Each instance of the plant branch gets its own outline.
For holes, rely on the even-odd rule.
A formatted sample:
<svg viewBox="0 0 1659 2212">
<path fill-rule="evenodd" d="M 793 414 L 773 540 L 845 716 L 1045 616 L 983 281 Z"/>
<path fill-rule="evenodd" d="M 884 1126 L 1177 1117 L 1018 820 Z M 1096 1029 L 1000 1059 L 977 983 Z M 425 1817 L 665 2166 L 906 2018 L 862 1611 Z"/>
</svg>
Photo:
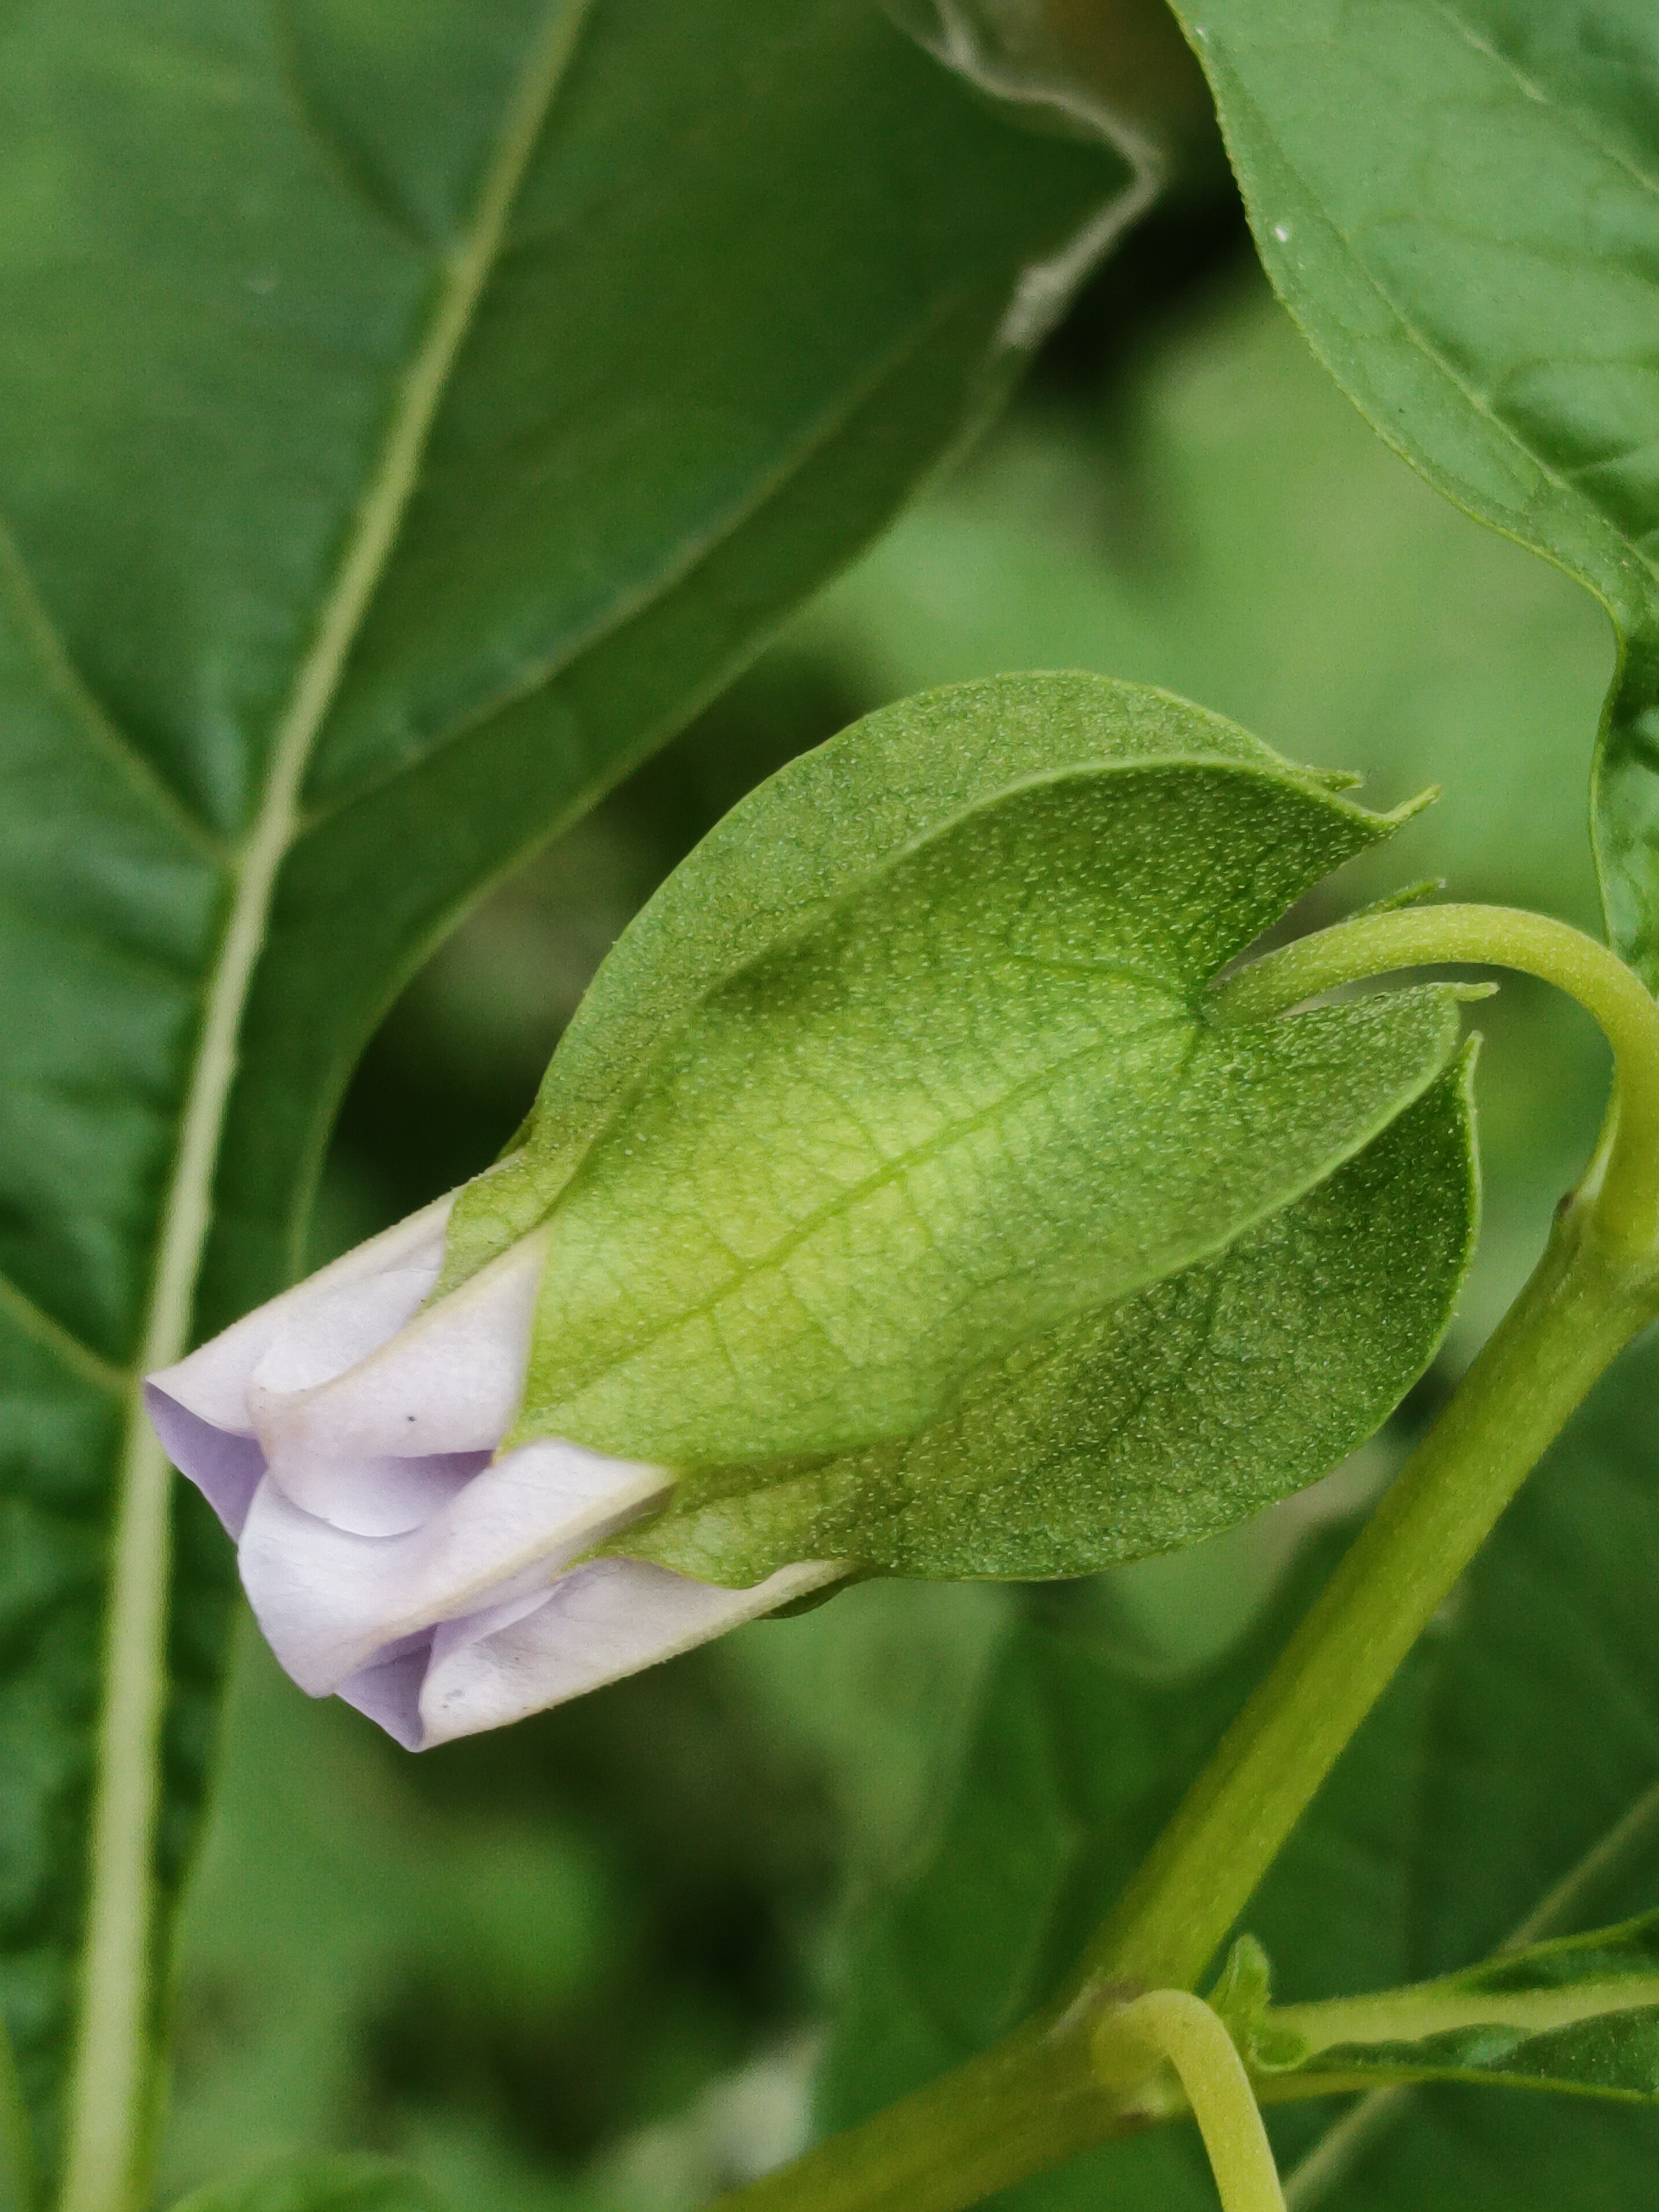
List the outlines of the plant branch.
<svg viewBox="0 0 1659 2212">
<path fill-rule="evenodd" d="M 1581 1188 L 1560 1210 L 1540 1265 L 1192 1790 L 1087 1955 L 1066 2006 L 791 2166 L 721 2201 L 726 2212 L 948 2212 L 1090 2145 L 1172 2116 L 1180 2106 L 1154 2089 L 1160 2067 L 1149 2049 L 1137 2080 L 1089 2084 L 1077 2034 L 1098 2033 L 1144 1993 L 1192 1990 L 1338 1758 L 1538 1459 L 1610 1361 L 1659 1310 L 1659 1008 L 1636 977 L 1595 941 L 1550 919 L 1503 909 L 1454 906 L 1362 916 L 1266 957 L 1215 988 L 1209 1012 L 1219 1025 L 1272 1018 L 1325 991 L 1414 964 L 1494 963 L 1531 972 L 1568 991 L 1595 1017 L 1613 1045 L 1618 1072 L 1602 1140 Z M 1279 2098 L 1318 2093 L 1289 2080 L 1265 2090 Z"/>
<path fill-rule="evenodd" d="M 1097 2060 L 1112 2077 L 1126 2046 L 1140 2045 L 1138 2065 L 1144 2068 L 1146 2051 L 1171 2065 L 1184 2091 L 1209 2157 L 1223 2212 L 1285 2212 L 1285 2199 L 1256 2098 L 1244 2065 L 1224 2024 L 1207 2003 L 1187 1991 L 1164 1990 L 1148 1993 L 1117 2011 L 1097 2033 Z"/>
<path fill-rule="evenodd" d="M 1434 1430 L 1419 1448 L 1218 1752 L 1088 1954 L 1091 1973 L 1144 1986 L 1195 1984 L 1339 1756 L 1534 1465 L 1601 1373 L 1656 1310 L 1654 1277 L 1609 1259 L 1587 1207 L 1563 1214 L 1539 1268 L 1474 1364 Z"/>
<path fill-rule="evenodd" d="M 1097 1998 L 1038 2016 L 988 2051 L 785 2167 L 720 2199 L 712 2212 L 957 2212 L 999 2190 L 1146 2120 L 1123 2116 L 1094 2071 L 1090 2043 L 1105 2002 Z"/>
<path fill-rule="evenodd" d="M 1609 1245 L 1650 1260 L 1659 1244 L 1659 1006 L 1634 973 L 1598 941 L 1559 921 L 1521 910 L 1478 905 L 1447 905 L 1363 915 L 1266 955 L 1213 988 L 1210 1018 L 1225 1027 L 1267 1019 L 1335 988 L 1424 964 L 1468 964 L 1503 967 L 1534 975 L 1571 995 L 1597 1021 L 1614 1050 L 1616 1073 L 1602 1144 L 1581 1195 L 1596 1198 L 1601 1232 Z"/>
<path fill-rule="evenodd" d="M 1538 1268 L 1221 1747 L 1087 1954 L 1086 1973 L 1143 1987 L 1194 1985 L 1339 1756 L 1537 1460 L 1616 1354 L 1659 1310 L 1659 1008 L 1638 979 L 1595 940 L 1546 918 L 1506 909 L 1453 906 L 1364 915 L 1270 955 L 1217 988 L 1212 1017 L 1225 1025 L 1271 1018 L 1328 989 L 1416 963 L 1470 962 L 1522 968 L 1571 992 L 1600 1022 L 1616 1051 L 1615 1086 L 1602 1142 L 1581 1191 L 1561 1210 Z"/>
</svg>

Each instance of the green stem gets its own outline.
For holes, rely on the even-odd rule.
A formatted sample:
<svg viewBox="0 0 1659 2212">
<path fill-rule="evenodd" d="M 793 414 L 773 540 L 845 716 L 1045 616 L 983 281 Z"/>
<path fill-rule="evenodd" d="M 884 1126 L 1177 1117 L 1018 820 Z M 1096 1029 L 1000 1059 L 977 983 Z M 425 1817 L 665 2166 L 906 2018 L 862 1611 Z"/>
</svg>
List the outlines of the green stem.
<svg viewBox="0 0 1659 2212">
<path fill-rule="evenodd" d="M 1450 906 L 1364 915 L 1266 957 L 1214 988 L 1209 1015 L 1219 1025 L 1271 1018 L 1326 991 L 1413 965 L 1476 963 L 1518 968 L 1568 991 L 1598 1020 L 1615 1049 L 1617 1078 L 1601 1146 L 1578 1194 L 1561 1209 L 1540 1266 L 1211 1762 L 1093 1944 L 1066 2002 L 977 2058 L 782 2171 L 721 2201 L 726 2212 L 954 2212 L 1076 2150 L 1171 2115 L 1146 2080 L 1112 2086 L 1087 2080 L 1087 2040 L 1143 1992 L 1193 1988 L 1330 1770 L 1539 1457 L 1618 1352 L 1659 1311 L 1659 1008 L 1636 977 L 1596 941 L 1547 918 L 1504 909 Z"/>
<path fill-rule="evenodd" d="M 1239 2054 L 1223 2021 L 1205 2002 L 1183 1990 L 1163 1990 L 1149 1992 L 1121 2009 L 1099 2030 L 1095 2049 L 1109 2080 L 1117 2071 L 1127 2043 L 1170 2063 L 1184 2091 L 1209 2157 L 1223 2212 L 1285 2212 L 1285 2199 L 1256 2098 Z M 1131 2062 L 1144 2068 L 1144 2055 Z"/>
<path fill-rule="evenodd" d="M 1502 966 L 1537 976 L 1575 998 L 1597 1021 L 1614 1049 L 1616 1074 L 1603 1145 L 1582 1194 L 1588 1199 L 1600 1185 L 1597 1214 L 1602 1236 L 1610 1246 L 1650 1261 L 1659 1247 L 1659 1007 L 1636 975 L 1600 942 L 1564 923 L 1525 911 L 1476 905 L 1448 905 L 1363 915 L 1267 955 L 1213 988 L 1210 1019 L 1224 1027 L 1267 1019 L 1334 988 L 1425 963 Z"/>
<path fill-rule="evenodd" d="M 1123 2124 L 1093 2069 L 1090 2039 L 1103 2008 L 1088 2002 L 1040 2016 L 988 2051 L 782 2169 L 722 2198 L 714 2212 L 954 2212 L 1103 2140 Z"/>
<path fill-rule="evenodd" d="M 1589 1214 L 1576 1211 L 1562 1218 L 1538 1269 L 1473 1367 L 1438 1425 L 1420 1446 L 1230 1733 L 1089 1954 L 1091 1972 L 1146 1985 L 1196 1982 L 1336 1759 L 1539 1457 L 1608 1363 L 1655 1311 L 1651 1281 L 1609 1260 Z"/>
<path fill-rule="evenodd" d="M 1268 1018 L 1334 987 L 1417 963 L 1477 962 L 1521 968 L 1565 988 L 1596 1017 L 1614 1047 L 1618 1073 L 1604 1139 L 1582 1191 L 1560 1213 L 1540 1266 L 1233 1729 L 1089 1952 L 1089 1972 L 1145 1986 L 1191 1986 L 1202 1972 L 1325 1778 L 1544 1449 L 1613 1358 L 1659 1309 L 1659 1008 L 1635 976 L 1594 939 L 1542 917 L 1502 909 L 1456 906 L 1365 915 L 1267 957 L 1218 988 L 1212 1015 L 1224 1024 Z"/>
</svg>

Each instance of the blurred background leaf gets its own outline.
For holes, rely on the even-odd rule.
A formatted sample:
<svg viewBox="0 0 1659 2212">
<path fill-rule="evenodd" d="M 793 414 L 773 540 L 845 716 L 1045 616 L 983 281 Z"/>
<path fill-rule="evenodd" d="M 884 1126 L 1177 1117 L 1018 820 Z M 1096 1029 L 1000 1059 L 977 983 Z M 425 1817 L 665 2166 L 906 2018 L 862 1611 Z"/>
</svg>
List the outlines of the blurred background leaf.
<svg viewBox="0 0 1659 2212">
<path fill-rule="evenodd" d="M 514 1130 L 587 975 L 628 916 L 724 808 L 780 763 L 893 695 L 1010 665 L 1079 665 L 1181 688 L 1297 759 L 1363 769 L 1379 807 L 1440 778 L 1447 793 L 1382 860 L 1340 877 L 1329 897 L 1357 903 L 1421 872 L 1445 873 L 1454 896 L 1514 900 L 1594 924 L 1583 766 L 1613 657 L 1604 618 L 1575 586 L 1448 507 L 1371 436 L 1266 293 L 1229 195 L 1194 190 L 1127 243 L 1054 335 L 1013 413 L 685 733 L 477 912 L 412 982 L 379 1032 L 348 1097 L 316 1226 L 319 1258 L 422 1202 L 488 1159 Z M 848 1907 L 914 1869 L 945 1799 L 987 1668 L 1024 1615 L 1006 1589 L 865 1584 L 801 1620 L 768 1624 L 497 1739 L 404 1760 L 349 1711 L 308 1705 L 253 1650 L 240 1673 L 222 1798 L 188 1920 L 179 1996 L 184 2033 L 167 2159 L 174 2189 L 283 2148 L 366 2144 L 404 2157 L 479 2212 L 689 2206 L 793 2149 L 803 2133 L 814 2039 L 847 1973 Z M 1091 1657 L 1105 1715 L 1144 1713 L 1141 1684 L 1211 1674 L 1196 1719 L 1234 1698 L 1261 1646 L 1231 1653 L 1313 1522 L 1373 1492 L 1541 1248 L 1550 1208 L 1589 1151 L 1604 1090 L 1600 1042 L 1572 1007 L 1509 981 L 1479 1018 L 1489 1225 L 1455 1337 L 1399 1426 L 1305 1499 L 1214 1544 L 1079 1585 L 1066 1637 Z M 1443 1865 L 1404 1937 L 1395 1798 L 1417 1802 L 1406 1753 L 1369 1805 L 1361 1778 L 1346 1838 L 1322 1828 L 1334 1868 L 1307 1950 L 1270 1927 L 1287 1997 L 1472 1959 L 1509 1932 L 1576 1840 L 1558 1829 L 1574 1790 L 1524 1790 L 1532 1750 L 1503 1729 L 1466 1786 L 1509 1790 L 1506 1842 L 1477 1880 Z M 1476 2207 L 1472 2161 L 1490 2142 L 1505 2187 L 1556 2118 L 1488 2093 L 1437 2094 L 1395 2148 L 1401 2205 Z M 1580 1717 L 1559 1728 L 1595 1765 L 1587 1810 L 1639 1774 L 1659 1736 L 1659 1691 L 1622 1676 L 1607 1747 Z M 1612 1437 L 1573 1526 L 1636 1600 L 1635 1476 L 1620 1474 Z M 1574 2206 L 1638 2202 L 1617 2114 L 1577 2136 Z M 1141 2148 L 1148 2202 L 1179 2212 L 1200 2174 L 1174 2138 Z M 1442 1708 L 1443 1729 L 1480 1741 L 1497 1681 L 1472 1669 Z M 1525 1580 L 1551 1530 L 1506 1613 L 1517 1664 L 1547 1632 Z M 1129 2166 L 1067 2181 L 1092 2208 Z M 699 1948 L 684 1932 L 738 1924 L 757 1932 Z M 527 1891 L 538 1898 L 531 1942 L 510 1936 Z M 1586 1901 L 1603 1919 L 1649 1897 Z"/>
<path fill-rule="evenodd" d="M 174 2207 L 174 2212 L 445 2212 L 441 2201 L 417 2177 L 382 2161 L 366 2158 L 342 2158 L 322 2161 L 284 2161 L 243 2181 L 208 2188 Z"/>
<path fill-rule="evenodd" d="M 362 1042 L 399 983 L 462 907 L 687 719 L 807 592 L 851 555 L 1008 385 L 1036 295 L 1057 305 L 1079 240 L 1103 245 L 1130 179 L 1115 153 L 1018 131 L 867 8 L 745 0 L 703 17 L 659 0 L 432 0 L 386 15 L 345 0 L 100 0 L 70 10 L 15 5 L 0 24 L 0 686 L 3 1121 L 0 1125 L 0 1383 L 10 1399 L 3 1465 L 3 2000 L 50 2170 L 58 2089 L 73 2050 L 106 1614 L 123 1624 L 106 1760 L 134 1780 L 97 1851 L 110 2034 L 82 2045 L 82 2197 L 120 2193 L 131 2032 L 148 2013 L 145 1874 L 177 1881 L 214 1729 L 230 1553 L 191 1496 L 179 1498 L 161 1833 L 144 1831 L 160 1676 L 168 1479 L 137 1401 L 135 1371 L 258 1302 L 292 1271 L 329 1121 Z"/>
<path fill-rule="evenodd" d="M 1457 1971 L 1511 1942 L 1582 1931 L 1651 1906 L 1659 1886 L 1659 1661 L 1650 1631 L 1651 1564 L 1659 1546 L 1659 1471 L 1650 1418 L 1659 1349 L 1650 1339 L 1614 1371 L 1547 1461 L 1343 1759 L 1244 1917 L 1273 1962 L 1276 1994 L 1291 2006 Z M 1218 1665 L 1149 1667 L 1109 1578 L 1034 1593 L 1000 1645 L 954 1807 L 938 1847 L 866 1917 L 826 2068 L 821 2115 L 830 2128 L 862 2116 L 1005 2032 L 1056 1989 L 1343 1541 L 1331 1531 L 1310 1550 L 1243 1650 Z M 1659 2112 L 1566 2099 L 1436 2087 L 1387 2102 L 1342 2156 L 1324 2141 L 1343 2121 L 1328 2100 L 1269 2112 L 1282 2168 L 1294 2207 L 1334 2202 L 1358 2212 L 1499 2212 L 1638 2203 L 1659 2144 Z M 1199 2212 L 1214 2202 L 1206 2160 L 1192 2130 L 1177 2128 L 1107 2147 L 997 2199 L 1040 2212 L 1098 2204 Z"/>
</svg>

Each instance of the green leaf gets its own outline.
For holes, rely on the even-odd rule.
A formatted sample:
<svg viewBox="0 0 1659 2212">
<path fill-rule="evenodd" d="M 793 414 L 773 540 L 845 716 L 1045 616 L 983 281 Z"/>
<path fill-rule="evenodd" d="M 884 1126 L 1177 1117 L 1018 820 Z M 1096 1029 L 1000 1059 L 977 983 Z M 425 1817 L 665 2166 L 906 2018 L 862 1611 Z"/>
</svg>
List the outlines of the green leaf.
<svg viewBox="0 0 1659 2212">
<path fill-rule="evenodd" d="M 1467 1056 L 1365 1148 L 1308 1195 L 1239 1237 L 1223 1254 L 1034 1339 L 969 1378 L 948 1417 L 901 1443 L 764 1476 L 738 1467 L 683 1480 L 661 1517 L 612 1547 L 708 1579 L 729 1582 L 799 1558 L 847 1558 L 883 1571 L 933 1576 L 1062 1577 L 1194 1543 L 1315 1480 L 1377 1428 L 1431 1357 L 1448 1322 L 1474 1238 L 1476 1190 Z"/>
<path fill-rule="evenodd" d="M 1639 1911 L 1644 1920 L 1619 1936 L 1618 1972 L 1650 1972 L 1659 1867 L 1659 1657 L 1652 1634 L 1652 1561 L 1659 1547 L 1659 1459 L 1650 1421 L 1659 1345 L 1627 1354 L 1512 1507 L 1449 1607 L 1352 1746 L 1247 1913 L 1289 2004 L 1266 2017 L 1276 2026 L 1329 2000 L 1365 2007 L 1349 1992 L 1455 1977 L 1472 1984 L 1607 1964 L 1608 1933 L 1557 1949 L 1544 1942 Z M 823 2124 L 846 2125 L 1000 2036 L 1055 1990 L 1326 1571 L 1334 1547 L 1326 1538 L 1307 1554 L 1263 1620 L 1225 1661 L 1182 1674 L 1151 1672 L 1128 1607 L 1141 1569 L 1041 1595 L 1004 1644 L 936 1849 L 869 1911 L 821 2087 Z M 1389 2093 L 1359 2125 L 1320 2105 L 1271 2106 L 1268 2118 L 1297 2211 L 1412 2212 L 1444 2204 L 1465 2212 L 1554 2212 L 1561 2204 L 1641 2203 L 1659 2153 L 1659 2116 L 1585 2098 L 1494 2098 L 1486 2089 L 1450 2085 Z M 1201 2212 L 1215 2200 L 1197 2140 L 1179 2128 L 1109 2146 L 1006 2195 L 1027 2212 L 1111 2203 L 1130 2212 Z M 1655 2030 L 1637 2008 L 1591 2065 L 1646 2065 Z M 1525 2055 L 1533 2068 L 1586 2062 L 1548 2044 Z M 1518 1937 L 1526 1951 L 1469 1971 Z M 1195 1578 L 1204 1554 L 1178 1563 Z"/>
<path fill-rule="evenodd" d="M 1363 1172 L 1323 1204 L 1309 1198 L 1437 1080 L 1456 1048 L 1455 1009 L 1438 988 L 1332 1007 L 1246 1030 L 1217 1030 L 1204 1014 L 1209 981 L 1311 883 L 1393 829 L 1197 709 L 1097 678 L 1004 678 L 886 709 L 775 779 L 670 884 L 597 981 L 569 1053 L 555 1056 L 524 1158 L 505 1171 L 524 1209 L 551 1207 L 520 1437 L 550 1433 L 713 1477 L 679 1486 L 679 1515 L 763 1480 L 763 1515 L 718 1507 L 708 1531 L 647 1535 L 651 1554 L 746 1581 L 803 1551 L 928 1573 L 1059 1572 L 1186 1540 L 1322 1469 L 1393 1403 L 1437 1341 L 1464 1260 L 1473 1200 L 1461 1105 L 1412 1129 L 1420 1206 Z M 1310 1338 L 1299 1373 L 1328 1370 L 1332 1393 L 1270 1391 L 1237 1318 L 1265 1299 Z M 1350 1358 L 1354 1319 L 1322 1316 L 1320 1272 L 1344 1273 L 1386 1318 L 1373 1364 Z M 899 1465 L 888 1450 L 833 1471 L 776 1463 L 901 1443 L 950 1420 Z M 1004 1448 L 1042 1439 L 1022 1510 L 1012 1511 Z M 1381 1243 L 1395 1233 L 1418 1296 L 1385 1291 Z M 1189 1410 L 1180 1376 L 1199 1360 L 1214 1392 Z M 1160 1402 L 1139 1402 L 1152 1345 L 1165 1374 Z M 1249 1464 L 1269 1443 L 1291 1449 L 1290 1473 Z M 1168 1297 L 1139 1297 L 1209 1261 Z"/>
<path fill-rule="evenodd" d="M 1012 372 L 1009 303 L 1124 191 L 1116 157 L 1011 130 L 868 8 L 740 1 L 705 18 L 657 0 L 432 0 L 388 13 L 334 0 L 94 0 L 71 10 L 9 8 L 0 24 L 0 883 L 5 1106 L 0 1125 L 0 1383 L 6 1392 L 3 1774 L 5 2002 L 49 2169 L 57 2094 L 77 2034 L 73 1964 L 89 1912 L 86 1830 L 94 1801 L 108 1813 L 91 1906 L 100 2012 L 76 2080 L 88 2159 L 113 2158 L 142 2092 L 127 2057 L 149 2007 L 146 1875 L 177 1879 L 210 1747 L 229 1553 L 191 1504 L 179 1506 L 169 1688 L 159 1669 L 167 1573 L 167 1476 L 137 1409 L 134 1377 L 281 1286 L 291 1271 L 328 1121 L 362 1039 L 402 979 L 461 906 L 667 733 L 825 574 L 867 538 Z M 149 1770 L 159 1727 L 170 1765 L 152 1835 Z"/>
<path fill-rule="evenodd" d="M 1651 981 L 1659 976 L 1659 787 L 1651 765 L 1659 720 L 1659 384 L 1650 356 L 1659 295 L 1659 126 L 1638 88 L 1659 73 L 1659 21 L 1642 0 L 1590 0 L 1566 10 L 1510 0 L 1388 0 L 1358 11 L 1328 0 L 1206 0 L 1179 10 L 1209 76 L 1268 272 L 1332 372 L 1378 430 L 1457 504 L 1578 576 L 1606 605 L 1620 637 L 1620 661 L 1604 720 L 1595 781 L 1595 834 L 1613 941 Z"/>
<path fill-rule="evenodd" d="M 409 2170 L 372 2157 L 340 2157 L 332 2159 L 283 2160 L 240 2183 L 212 2185 L 177 2202 L 173 2212 L 443 2212 L 443 2202 L 426 2183 Z"/>
<path fill-rule="evenodd" d="M 1453 2079 L 1659 2104 L 1659 1911 L 1613 1928 L 1527 1948 L 1465 1972 L 1404 1989 L 1266 2013 L 1253 2028 L 1251 2061 L 1275 2095 L 1301 2081 L 1346 2089 L 1389 2082 Z"/>
</svg>

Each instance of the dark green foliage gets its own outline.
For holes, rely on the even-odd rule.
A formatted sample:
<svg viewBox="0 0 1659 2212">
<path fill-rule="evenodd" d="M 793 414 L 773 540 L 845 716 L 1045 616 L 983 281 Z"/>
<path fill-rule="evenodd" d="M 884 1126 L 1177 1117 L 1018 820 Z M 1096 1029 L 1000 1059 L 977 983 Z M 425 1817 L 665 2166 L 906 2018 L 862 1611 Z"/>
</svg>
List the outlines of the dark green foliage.
<svg viewBox="0 0 1659 2212">
<path fill-rule="evenodd" d="M 321 2160 L 289 2161 L 268 2168 L 244 2182 L 211 2187 L 179 2202 L 173 2212 L 445 2212 L 441 2198 L 413 2172 L 374 2159 L 350 2157 Z"/>
<path fill-rule="evenodd" d="M 1651 1905 L 1659 1881 L 1659 1652 L 1650 1632 L 1652 1562 L 1659 1545 L 1659 1470 L 1650 1414 L 1659 1353 L 1650 1344 L 1626 1356 L 1510 1511 L 1457 1596 L 1355 1741 L 1245 1917 L 1274 1962 L 1277 1996 L 1292 2006 L 1456 1972 L 1487 1957 L 1519 1930 L 1564 1935 Z M 939 1849 L 909 1883 L 875 1907 L 862 1936 L 823 2088 L 823 2124 L 844 2125 L 1003 2033 L 1057 1986 L 1305 1600 L 1322 1565 L 1310 1556 L 1247 1648 L 1207 1674 L 1157 1682 L 1121 1654 L 1094 1585 L 1042 1596 L 1008 1638 Z M 1346 2212 L 1529 2212 L 1640 2202 L 1659 2148 L 1659 2115 L 1474 2089 L 1418 2089 L 1332 2195 Z M 1035 2212 L 1093 2203 L 1194 2212 L 1213 2201 L 1194 2140 L 1180 2131 L 1106 2149 L 1010 2196 Z M 1287 2174 L 1331 2116 L 1313 2106 L 1269 2114 Z"/>
<path fill-rule="evenodd" d="M 1208 73 L 1265 264 L 1317 351 L 1379 432 L 1460 506 L 1578 576 L 1605 605 L 1621 647 L 1595 774 L 1595 829 L 1613 940 L 1653 981 L 1659 977 L 1659 787 L 1653 773 L 1653 730 L 1659 707 L 1659 480 L 1651 464 L 1659 416 L 1650 340 L 1659 296 L 1658 123 L 1659 20 L 1645 1 L 1388 0 L 1356 10 L 1340 0 L 1210 0 L 1178 9 Z"/>
<path fill-rule="evenodd" d="M 0 36 L 0 844 L 3 1107 L 0 1107 L 0 1386 L 5 1392 L 1 1950 L 23 2080 L 46 2136 L 70 2030 L 108 1543 L 135 1363 L 175 1348 L 200 1260 L 199 1333 L 268 1295 L 292 1273 L 329 1118 L 373 1020 L 456 911 L 682 721 L 793 604 L 866 538 L 1017 366 L 1000 329 L 1023 270 L 1061 248 L 1125 182 L 1115 158 L 1020 134 L 969 97 L 870 8 L 730 6 L 707 18 L 652 1 L 428 3 L 384 15 L 334 0 L 95 3 L 9 9 Z M 163 1873 L 175 1875 L 191 1830 L 210 1717 L 228 1554 L 180 1532 Z"/>
</svg>

